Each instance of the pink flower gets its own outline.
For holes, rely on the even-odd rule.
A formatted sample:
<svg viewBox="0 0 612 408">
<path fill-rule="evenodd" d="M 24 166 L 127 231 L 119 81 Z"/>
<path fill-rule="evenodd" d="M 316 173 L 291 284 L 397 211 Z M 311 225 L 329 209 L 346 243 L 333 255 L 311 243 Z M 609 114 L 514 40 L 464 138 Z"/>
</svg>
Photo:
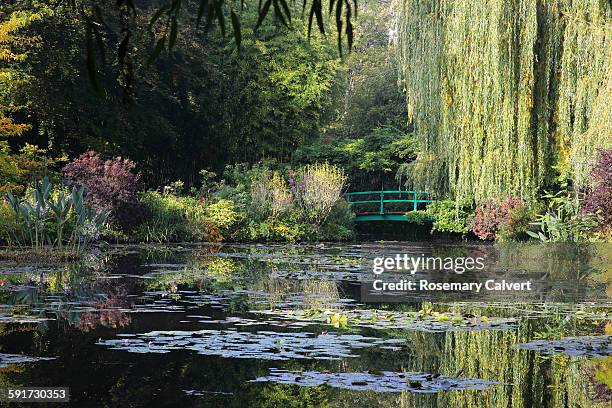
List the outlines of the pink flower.
<svg viewBox="0 0 612 408">
<path fill-rule="evenodd" d="M 293 179 L 289 179 L 288 181 L 291 185 L 292 183 L 293 185 L 294 181 Z"/>
<path fill-rule="evenodd" d="M 294 172 L 294 170 L 292 169 L 288 169 L 288 173 L 291 174 L 295 173 Z"/>
</svg>

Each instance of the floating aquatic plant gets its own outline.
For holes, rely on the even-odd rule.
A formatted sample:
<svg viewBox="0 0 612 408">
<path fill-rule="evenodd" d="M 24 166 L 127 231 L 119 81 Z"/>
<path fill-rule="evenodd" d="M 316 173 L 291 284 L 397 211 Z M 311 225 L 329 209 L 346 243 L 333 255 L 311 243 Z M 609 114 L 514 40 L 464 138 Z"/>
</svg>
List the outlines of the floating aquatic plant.
<svg viewBox="0 0 612 408">
<path fill-rule="evenodd" d="M 517 348 L 537 351 L 546 354 L 564 354 L 570 356 L 582 356 L 591 358 L 612 356 L 612 336 L 583 336 L 581 337 L 569 337 L 558 340 L 533 340 L 527 343 L 516 344 Z"/>
<path fill-rule="evenodd" d="M 324 385 L 336 388 L 340 388 L 358 391 L 395 392 L 408 391 L 422 393 L 434 393 L 442 391 L 459 390 L 484 390 L 497 382 L 478 379 L 451 378 L 434 374 L 411 372 L 392 372 L 384 371 L 378 375 L 364 372 L 344 373 L 326 373 L 315 371 L 291 371 L 272 368 L 269 376 L 256 378 L 250 382 L 272 382 L 310 387 Z"/>
<path fill-rule="evenodd" d="M 40 357 L 26 356 L 18 354 L 6 354 L 0 353 L 0 368 L 4 368 L 10 365 L 15 364 L 28 363 L 42 361 L 54 360 L 56 358 L 50 357 Z"/>
<path fill-rule="evenodd" d="M 109 347 L 115 350 L 122 350 L 134 353 L 168 353 L 174 350 L 191 350 L 204 355 L 213 355 L 228 358 L 244 358 L 274 360 L 305 359 L 330 360 L 337 360 L 348 357 L 358 357 L 353 353 L 355 349 L 383 346 L 398 349 L 397 344 L 404 343 L 403 339 L 382 339 L 358 335 L 338 334 L 329 333 L 319 334 L 305 332 L 289 333 L 283 333 L 268 331 L 259 331 L 254 333 L 229 330 L 201 330 L 199 331 L 157 331 L 136 335 L 125 335 L 118 339 L 99 340 L 96 344 Z"/>
<path fill-rule="evenodd" d="M 516 319 L 481 316 L 464 315 L 457 313 L 445 313 L 423 310 L 416 312 L 407 312 L 367 309 L 325 310 L 310 308 L 293 310 L 281 309 L 258 311 L 252 311 L 257 313 L 280 317 L 285 319 L 309 322 L 327 323 L 335 327 L 357 327 L 379 329 L 404 329 L 431 332 L 486 330 L 511 330 L 515 328 Z"/>
</svg>

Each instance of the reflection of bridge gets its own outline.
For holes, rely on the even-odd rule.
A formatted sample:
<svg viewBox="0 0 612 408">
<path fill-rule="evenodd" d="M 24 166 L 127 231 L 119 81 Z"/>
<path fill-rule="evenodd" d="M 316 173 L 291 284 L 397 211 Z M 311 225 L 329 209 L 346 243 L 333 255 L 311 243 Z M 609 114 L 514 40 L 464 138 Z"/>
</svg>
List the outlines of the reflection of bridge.
<svg viewBox="0 0 612 408">
<path fill-rule="evenodd" d="M 354 192 L 346 193 L 344 197 L 351 205 L 356 215 L 356 221 L 360 222 L 367 221 L 409 221 L 405 216 L 406 212 L 415 211 L 421 209 L 430 201 L 428 192 L 419 192 L 407 190 L 388 190 L 386 191 L 374 191 Z"/>
</svg>

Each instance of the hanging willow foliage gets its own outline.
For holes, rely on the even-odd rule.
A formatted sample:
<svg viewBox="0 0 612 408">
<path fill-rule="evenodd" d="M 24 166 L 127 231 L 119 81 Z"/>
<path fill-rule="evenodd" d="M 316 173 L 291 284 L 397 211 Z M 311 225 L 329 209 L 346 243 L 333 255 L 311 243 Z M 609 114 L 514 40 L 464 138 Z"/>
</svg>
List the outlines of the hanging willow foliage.
<svg viewBox="0 0 612 408">
<path fill-rule="evenodd" d="M 406 91 L 410 117 L 421 144 L 421 153 L 410 172 L 418 185 L 438 194 L 481 201 L 486 198 L 518 195 L 528 200 L 535 200 L 541 188 L 551 181 L 561 168 L 569 174 L 576 186 L 584 188 L 595 148 L 612 146 L 611 116 L 612 96 L 612 8 L 607 0 L 398 0 L 398 28 L 402 83 Z"/>
</svg>

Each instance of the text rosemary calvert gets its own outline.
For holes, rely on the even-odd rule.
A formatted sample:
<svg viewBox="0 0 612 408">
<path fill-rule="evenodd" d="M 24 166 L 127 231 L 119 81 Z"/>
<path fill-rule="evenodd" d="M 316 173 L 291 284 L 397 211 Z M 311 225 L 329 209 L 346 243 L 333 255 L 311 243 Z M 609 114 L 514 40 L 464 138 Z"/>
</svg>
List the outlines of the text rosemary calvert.
<svg viewBox="0 0 612 408">
<path fill-rule="evenodd" d="M 457 274 L 462 274 L 467 271 L 479 271 L 485 269 L 484 258 L 480 257 L 475 258 L 469 257 L 425 257 L 425 255 L 415 257 L 404 254 L 397 254 L 389 257 L 378 257 L 373 259 L 373 273 L 378 276 L 386 271 L 404 271 L 413 275 L 420 271 L 451 271 Z M 531 291 L 531 281 L 513 282 L 491 279 L 481 282 L 432 282 L 425 279 L 415 280 L 402 279 L 398 281 L 388 282 L 378 279 L 373 282 L 373 289 L 377 291 L 470 291 L 479 292 L 483 289 L 489 291 Z"/>
</svg>

